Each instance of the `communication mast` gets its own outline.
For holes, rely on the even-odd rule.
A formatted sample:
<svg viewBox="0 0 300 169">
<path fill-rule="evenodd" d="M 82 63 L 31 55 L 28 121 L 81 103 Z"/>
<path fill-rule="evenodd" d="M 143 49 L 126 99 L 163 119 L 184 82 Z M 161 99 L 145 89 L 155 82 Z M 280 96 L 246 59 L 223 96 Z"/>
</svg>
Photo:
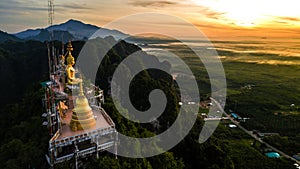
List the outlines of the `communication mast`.
<svg viewBox="0 0 300 169">
<path fill-rule="evenodd" d="M 54 41 L 54 32 L 52 26 L 53 26 L 54 16 L 54 0 L 48 0 L 48 24 L 49 38 L 49 42 L 47 46 L 48 46 L 48 52 L 49 68 L 49 72 L 55 72 L 56 70 L 57 63 L 57 59 L 55 54 Z"/>
<path fill-rule="evenodd" d="M 53 24 L 54 18 L 54 0 L 48 0 L 48 24 L 50 28 Z M 53 31 L 54 30 L 50 29 L 50 41 L 54 40 L 53 39 Z"/>
</svg>

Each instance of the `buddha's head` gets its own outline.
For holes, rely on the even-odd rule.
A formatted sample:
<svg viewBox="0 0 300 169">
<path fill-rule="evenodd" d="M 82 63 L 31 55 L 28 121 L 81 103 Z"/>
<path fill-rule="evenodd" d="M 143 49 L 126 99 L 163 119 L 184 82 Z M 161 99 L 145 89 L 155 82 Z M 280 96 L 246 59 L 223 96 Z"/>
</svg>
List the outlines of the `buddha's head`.
<svg viewBox="0 0 300 169">
<path fill-rule="evenodd" d="M 72 56 L 70 52 L 69 53 L 67 59 L 67 65 L 72 65 L 72 67 L 75 63 L 75 60 L 73 56 Z"/>
</svg>

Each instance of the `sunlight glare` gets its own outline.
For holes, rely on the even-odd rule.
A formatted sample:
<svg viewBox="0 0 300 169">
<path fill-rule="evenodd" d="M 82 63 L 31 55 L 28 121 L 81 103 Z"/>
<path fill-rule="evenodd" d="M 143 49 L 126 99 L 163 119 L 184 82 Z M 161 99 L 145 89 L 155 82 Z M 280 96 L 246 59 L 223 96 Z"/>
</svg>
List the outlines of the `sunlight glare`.
<svg viewBox="0 0 300 169">
<path fill-rule="evenodd" d="M 278 16 L 295 17 L 300 17 L 300 10 L 297 8 L 298 4 L 297 0 L 274 1 L 266 0 L 263 1 L 259 0 L 192 0 L 197 4 L 203 6 L 208 7 L 212 10 L 219 12 L 224 12 L 223 16 L 225 17 L 225 21 L 232 23 L 238 26 L 251 27 L 262 24 L 272 21 L 276 20 Z"/>
</svg>

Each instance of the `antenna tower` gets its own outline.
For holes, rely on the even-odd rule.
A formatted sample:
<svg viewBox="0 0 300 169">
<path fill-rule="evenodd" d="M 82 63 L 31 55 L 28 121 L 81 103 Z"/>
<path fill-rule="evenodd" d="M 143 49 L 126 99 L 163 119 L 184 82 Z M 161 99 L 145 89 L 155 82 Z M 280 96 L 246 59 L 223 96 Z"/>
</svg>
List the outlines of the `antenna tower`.
<svg viewBox="0 0 300 169">
<path fill-rule="evenodd" d="M 53 24 L 54 18 L 54 0 L 48 0 L 48 24 L 50 28 Z M 54 40 L 53 39 L 53 31 L 54 30 L 50 29 L 50 41 Z"/>
<path fill-rule="evenodd" d="M 57 66 L 56 60 L 54 44 L 54 32 L 52 26 L 53 26 L 54 16 L 54 0 L 48 0 L 48 25 L 50 29 L 48 29 L 49 33 L 49 39 L 50 43 L 48 47 L 48 60 L 50 60 L 49 68 L 50 72 L 53 72 L 53 74 L 56 70 L 56 64 Z"/>
</svg>

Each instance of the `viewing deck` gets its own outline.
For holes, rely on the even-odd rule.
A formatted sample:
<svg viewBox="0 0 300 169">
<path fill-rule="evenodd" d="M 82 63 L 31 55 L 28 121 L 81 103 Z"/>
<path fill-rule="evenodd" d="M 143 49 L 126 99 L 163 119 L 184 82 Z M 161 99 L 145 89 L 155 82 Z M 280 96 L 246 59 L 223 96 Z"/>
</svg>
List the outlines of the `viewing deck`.
<svg viewBox="0 0 300 169">
<path fill-rule="evenodd" d="M 103 114 L 102 110 L 97 108 L 93 108 L 93 112 L 96 120 L 96 126 L 93 126 L 92 128 L 84 130 L 72 131 L 69 125 L 70 125 L 71 120 L 72 116 L 72 109 L 70 109 L 67 111 L 65 119 L 62 120 L 62 124 L 61 133 L 59 137 L 57 139 L 59 140 L 76 135 L 81 135 L 82 133 L 86 133 L 97 130 L 98 129 L 102 129 L 110 127 L 114 127 L 114 124 L 113 124 L 107 119 L 103 116 Z"/>
<path fill-rule="evenodd" d="M 50 140 L 50 144 L 51 146 L 55 145 L 58 146 L 63 144 L 64 145 L 71 144 L 70 141 L 81 139 L 85 139 L 90 136 L 91 137 L 97 135 L 104 135 L 114 131 L 115 129 L 115 125 L 105 111 L 101 108 L 93 106 L 92 108 L 93 110 L 94 115 L 96 119 L 96 125 L 91 128 L 84 130 L 72 131 L 69 125 L 70 125 L 71 120 L 72 116 L 72 108 L 67 111 L 65 119 L 62 120 L 62 124 L 61 128 L 55 136 Z"/>
</svg>

